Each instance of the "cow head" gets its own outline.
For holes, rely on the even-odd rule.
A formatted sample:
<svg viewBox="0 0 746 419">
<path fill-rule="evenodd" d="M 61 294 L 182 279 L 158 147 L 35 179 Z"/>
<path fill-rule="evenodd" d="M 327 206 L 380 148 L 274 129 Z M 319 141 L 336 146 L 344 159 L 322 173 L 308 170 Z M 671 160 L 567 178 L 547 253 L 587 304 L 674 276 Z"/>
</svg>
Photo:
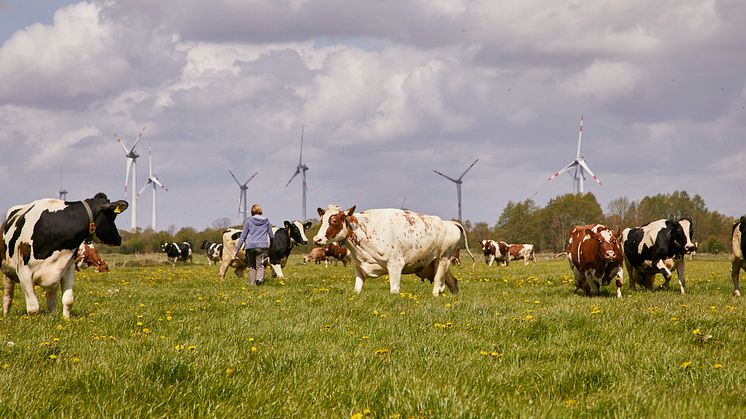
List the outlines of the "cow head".
<svg viewBox="0 0 746 419">
<path fill-rule="evenodd" d="M 616 247 L 612 241 L 616 239 L 611 231 L 604 229 L 598 232 L 594 231 L 589 228 L 585 228 L 585 234 L 593 240 L 598 241 L 598 256 L 605 262 L 611 262 L 616 261 L 618 244 Z"/>
<path fill-rule="evenodd" d="M 104 193 L 97 193 L 94 197 L 86 200 L 90 207 L 95 225 L 95 235 L 104 243 L 108 245 L 119 246 L 122 240 L 115 223 L 116 216 L 128 208 L 128 203 L 122 200 L 111 202 Z"/>
<path fill-rule="evenodd" d="M 202 249 L 206 250 L 208 248 L 209 244 L 210 243 L 206 240 L 203 240 L 200 246 L 200 249 Z"/>
<path fill-rule="evenodd" d="M 297 244 L 302 244 L 304 245 L 308 243 L 308 240 L 305 234 L 305 229 L 309 228 L 313 224 L 310 222 L 302 223 L 297 220 L 292 222 L 286 221 L 283 223 L 289 234 L 290 239 Z"/>
<path fill-rule="evenodd" d="M 697 249 L 697 245 L 692 241 L 693 231 L 692 220 L 688 217 L 683 217 L 677 222 L 667 221 L 666 224 L 672 226 L 673 236 L 673 240 L 676 246 L 681 249 L 685 253 L 689 253 Z"/>
<path fill-rule="evenodd" d="M 173 250 L 178 251 L 178 249 L 175 243 L 163 243 L 161 246 L 161 252 L 168 253 L 169 253 L 169 251 L 173 249 Z"/>
<path fill-rule="evenodd" d="M 491 240 L 482 240 L 481 243 L 482 247 L 482 251 L 485 256 L 487 256 L 493 252 L 492 247 Z"/>
<path fill-rule="evenodd" d="M 317 207 L 317 211 L 321 218 L 321 225 L 318 232 L 313 240 L 316 245 L 320 246 L 324 246 L 331 241 L 338 241 L 343 240 L 347 232 L 347 227 L 344 219 L 354 214 L 355 206 L 351 207 L 347 211 L 343 211 L 339 206 L 333 205 L 329 205 L 326 210 Z"/>
</svg>

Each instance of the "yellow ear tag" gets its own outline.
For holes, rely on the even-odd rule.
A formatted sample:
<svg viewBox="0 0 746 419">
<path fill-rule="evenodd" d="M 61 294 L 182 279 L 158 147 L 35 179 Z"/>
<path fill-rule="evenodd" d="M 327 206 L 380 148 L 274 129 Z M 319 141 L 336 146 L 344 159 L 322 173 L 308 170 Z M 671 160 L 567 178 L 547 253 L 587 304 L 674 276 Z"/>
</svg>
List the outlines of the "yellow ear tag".
<svg viewBox="0 0 746 419">
<path fill-rule="evenodd" d="M 120 206 L 116 206 L 114 212 L 116 214 L 117 214 L 121 213 Z"/>
</svg>

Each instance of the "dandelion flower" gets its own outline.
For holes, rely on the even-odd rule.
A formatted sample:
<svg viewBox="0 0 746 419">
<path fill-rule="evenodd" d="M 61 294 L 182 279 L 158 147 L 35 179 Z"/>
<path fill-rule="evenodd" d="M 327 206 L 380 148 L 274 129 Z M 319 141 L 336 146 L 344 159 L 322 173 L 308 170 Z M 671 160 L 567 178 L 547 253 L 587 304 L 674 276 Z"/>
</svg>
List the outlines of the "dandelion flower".
<svg viewBox="0 0 746 419">
<path fill-rule="evenodd" d="M 703 334 L 701 330 L 698 328 L 697 328 L 692 331 L 692 334 L 697 335 L 701 335 Z"/>
<path fill-rule="evenodd" d="M 686 370 L 688 369 L 693 365 L 693 361 L 689 360 L 690 361 L 686 361 L 681 364 L 681 367 Z"/>
<path fill-rule="evenodd" d="M 57 355 L 53 354 L 49 356 L 50 359 L 55 360 L 58 358 Z"/>
<path fill-rule="evenodd" d="M 232 378 L 234 374 L 235 370 L 232 368 L 227 368 L 225 372 L 227 378 Z"/>
<path fill-rule="evenodd" d="M 151 332 L 152 331 L 148 328 L 143 328 L 142 331 L 144 334 L 150 334 Z"/>
<path fill-rule="evenodd" d="M 384 356 L 388 354 L 389 353 L 389 349 L 385 348 L 380 348 L 375 350 L 375 354 L 377 355 Z"/>
<path fill-rule="evenodd" d="M 252 353 L 256 352 L 257 350 L 257 348 L 253 346 L 250 348 L 250 349 Z"/>
<path fill-rule="evenodd" d="M 714 369 L 718 369 L 722 368 L 722 364 L 718 363 L 716 363 L 712 365 Z"/>
<path fill-rule="evenodd" d="M 73 354 L 70 359 L 71 362 L 73 363 L 77 363 L 81 360 L 80 359 L 76 354 Z"/>
</svg>

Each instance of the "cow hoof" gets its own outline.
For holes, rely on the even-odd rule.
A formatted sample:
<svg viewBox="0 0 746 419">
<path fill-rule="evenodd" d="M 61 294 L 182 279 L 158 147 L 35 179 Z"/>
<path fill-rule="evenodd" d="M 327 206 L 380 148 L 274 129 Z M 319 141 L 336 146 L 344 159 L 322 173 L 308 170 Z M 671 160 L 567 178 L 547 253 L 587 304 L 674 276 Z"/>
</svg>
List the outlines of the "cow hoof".
<svg viewBox="0 0 746 419">
<path fill-rule="evenodd" d="M 740 297 L 741 295 L 740 290 L 735 290 L 735 295 L 736 297 Z"/>
</svg>

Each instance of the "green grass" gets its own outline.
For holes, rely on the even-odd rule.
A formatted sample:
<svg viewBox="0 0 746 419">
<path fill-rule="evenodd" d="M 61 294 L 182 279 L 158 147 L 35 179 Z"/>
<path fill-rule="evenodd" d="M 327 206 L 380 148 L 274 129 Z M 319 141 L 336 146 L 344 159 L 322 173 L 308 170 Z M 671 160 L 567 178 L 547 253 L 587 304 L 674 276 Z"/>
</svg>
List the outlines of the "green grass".
<svg viewBox="0 0 746 419">
<path fill-rule="evenodd" d="M 20 288 L 10 314 L 0 321 L 0 417 L 96 416 L 237 417 L 419 417 L 737 417 L 746 415 L 745 300 L 733 297 L 727 257 L 699 258 L 687 263 L 688 295 L 680 296 L 676 283 L 669 291 L 631 293 L 625 283 L 623 300 L 615 299 L 611 287 L 602 288 L 602 297 L 588 298 L 573 294 L 571 273 L 565 260 L 541 260 L 537 265 L 488 268 L 479 260 L 474 271 L 466 264 L 453 270 L 460 280 L 461 294 L 431 298 L 431 287 L 408 275 L 402 282 L 402 295 L 390 295 L 386 278 L 368 280 L 361 295 L 353 294 L 353 268 L 300 265 L 300 256 L 294 255 L 285 271 L 288 278 L 283 285 L 274 279 L 263 287 L 251 287 L 231 274 L 220 283 L 216 266 L 194 265 L 118 268 L 109 274 L 97 274 L 91 269 L 77 274 L 72 321 L 63 321 L 59 312 L 27 318 Z"/>
</svg>

